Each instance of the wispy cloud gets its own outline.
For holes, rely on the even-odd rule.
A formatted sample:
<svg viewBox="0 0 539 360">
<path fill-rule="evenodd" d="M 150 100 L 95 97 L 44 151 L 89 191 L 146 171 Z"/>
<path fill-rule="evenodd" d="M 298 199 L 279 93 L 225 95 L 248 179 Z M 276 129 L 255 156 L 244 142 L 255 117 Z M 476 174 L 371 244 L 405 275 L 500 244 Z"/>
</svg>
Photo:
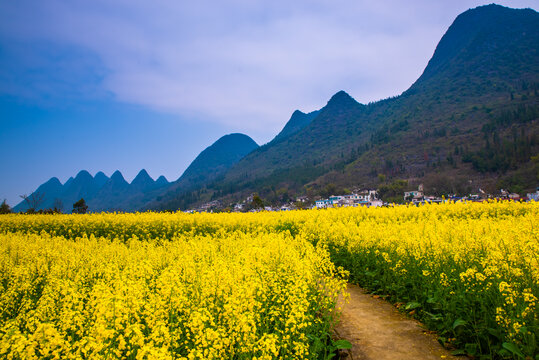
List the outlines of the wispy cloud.
<svg viewBox="0 0 539 360">
<path fill-rule="evenodd" d="M 392 0 L 383 2 L 330 0 L 294 1 L 165 1 L 35 1 L 20 0 L 0 3 L 0 57 L 10 56 L 10 68 L 2 70 L 0 92 L 29 97 L 111 96 L 121 101 L 241 128 L 275 133 L 296 107 L 308 111 L 321 107 L 334 92 L 344 89 L 359 101 L 366 102 L 398 94 L 406 89 L 421 73 L 440 38 L 458 13 L 489 1 L 421 1 L 407 2 Z M 535 1 L 502 1 L 507 5 L 519 7 L 533 6 Z M 22 58 L 23 63 L 11 61 Z"/>
</svg>

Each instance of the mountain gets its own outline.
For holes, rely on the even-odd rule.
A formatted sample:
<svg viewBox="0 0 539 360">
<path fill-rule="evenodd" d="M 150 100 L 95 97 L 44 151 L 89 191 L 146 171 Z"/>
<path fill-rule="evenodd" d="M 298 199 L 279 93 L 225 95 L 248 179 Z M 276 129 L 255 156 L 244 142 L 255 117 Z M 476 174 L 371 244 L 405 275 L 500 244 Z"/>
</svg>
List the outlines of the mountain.
<svg viewBox="0 0 539 360">
<path fill-rule="evenodd" d="M 227 169 L 232 165 L 240 160 L 247 154 L 259 146 L 249 136 L 242 134 L 230 134 L 222 137 L 199 154 L 182 175 L 178 181 L 197 183 L 217 174 L 222 172 Z"/>
<path fill-rule="evenodd" d="M 100 187 L 99 185 L 88 171 L 82 169 L 76 176 L 69 184 L 64 185 L 60 198 L 64 206 L 64 211 L 68 212 L 72 210 L 72 204 L 84 197 L 85 201 L 93 197 L 99 191 Z"/>
<path fill-rule="evenodd" d="M 226 174 L 225 181 L 236 182 L 240 183 L 269 176 L 277 175 L 275 171 L 281 169 L 289 170 L 299 166 L 302 173 L 307 174 L 304 164 L 308 164 L 308 168 L 315 162 L 330 161 L 331 153 L 348 141 L 354 141 L 355 136 L 359 134 L 362 129 L 352 125 L 355 120 L 361 113 L 365 107 L 357 102 L 344 91 L 340 91 L 329 100 L 326 106 L 317 112 L 317 116 L 304 128 L 277 141 L 273 141 L 261 147 L 245 157 Z M 289 177 L 290 173 L 286 171 L 284 177 Z"/>
<path fill-rule="evenodd" d="M 155 186 L 155 182 L 154 181 L 149 175 L 145 169 L 142 169 L 133 180 L 130 185 L 131 191 L 138 191 L 143 192 L 154 187 Z"/>
<path fill-rule="evenodd" d="M 51 208 L 55 206 L 55 201 L 59 196 L 62 190 L 62 185 L 58 178 L 54 177 L 49 180 L 43 184 L 39 186 L 35 192 L 29 196 L 30 206 L 33 206 L 32 201 L 39 201 L 40 205 L 44 207 Z M 23 200 L 17 205 L 13 209 L 14 212 L 19 212 L 27 210 L 29 206 L 27 201 Z"/>
<path fill-rule="evenodd" d="M 67 187 L 71 185 L 71 184 L 74 180 L 75 179 L 71 176 L 66 182 L 64 185 L 64 187 Z"/>
<path fill-rule="evenodd" d="M 38 189 L 30 195 L 30 198 L 44 198 L 39 203 L 36 210 L 53 208 L 57 208 L 65 212 L 69 212 L 72 208 L 72 204 L 82 198 L 87 199 L 94 197 L 101 187 L 101 185 L 107 178 L 103 173 L 97 174 L 95 179 L 87 170 L 81 170 L 74 178 L 70 177 L 64 185 L 55 177 L 38 187 Z M 28 207 L 24 200 L 13 208 L 15 212 L 27 211 Z"/>
<path fill-rule="evenodd" d="M 118 203 L 123 201 L 126 197 L 130 185 L 124 178 L 120 171 L 116 170 L 105 184 L 104 184 L 96 195 L 86 200 L 90 210 L 97 211 L 106 211 L 125 210 L 118 206 Z"/>
<path fill-rule="evenodd" d="M 146 205 L 145 208 L 160 209 L 173 209 L 184 208 L 185 203 L 191 203 L 197 196 L 188 192 L 192 190 L 200 188 L 219 179 L 228 169 L 254 150 L 258 148 L 257 143 L 247 135 L 236 133 L 223 136 L 200 153 L 184 172 L 181 177 L 163 192 L 157 196 L 155 200 Z"/>
<path fill-rule="evenodd" d="M 165 176 L 161 175 L 155 182 L 156 186 L 159 187 L 165 186 L 169 184 L 169 183 Z"/>
<path fill-rule="evenodd" d="M 64 185 L 55 177 L 40 186 L 29 197 L 30 202 L 40 200 L 36 210 L 58 208 L 64 212 L 70 212 L 74 202 L 84 198 L 89 207 L 88 211 L 134 211 L 140 209 L 143 205 L 152 200 L 153 192 L 165 188 L 169 183 L 164 176 L 160 176 L 158 180 L 154 181 L 143 168 L 130 184 L 126 182 L 120 171 L 116 171 L 109 179 L 103 172 L 98 172 L 93 178 L 88 171 L 83 170 L 79 172 L 75 178 L 70 177 Z M 24 200 L 14 208 L 14 212 L 22 212 L 29 208 Z"/>
<path fill-rule="evenodd" d="M 311 123 L 312 120 L 316 117 L 319 112 L 315 111 L 307 114 L 300 111 L 301 110 L 295 110 L 290 119 L 285 126 L 281 131 L 272 141 L 278 141 L 287 137 L 299 131 Z"/>
<path fill-rule="evenodd" d="M 94 180 L 95 182 L 97 187 L 100 188 L 109 180 L 109 176 L 108 178 L 103 172 L 100 171 L 95 175 Z"/>
<path fill-rule="evenodd" d="M 107 208 L 97 208 L 103 210 L 111 210 L 134 211 L 141 210 L 146 203 L 150 202 L 162 191 L 168 187 L 169 183 L 164 176 L 160 176 L 155 182 L 144 169 L 142 169 L 129 186 L 126 191 L 122 192 L 120 197 L 116 198 L 111 206 Z"/>
<path fill-rule="evenodd" d="M 359 103 L 343 91 L 337 92 L 313 118 L 295 131 L 282 131 L 283 135 L 253 151 L 228 170 L 219 181 L 196 189 L 198 196 L 193 193 L 183 194 L 184 198 L 199 203 L 215 199 L 235 201 L 257 191 L 266 201 L 275 202 L 298 194 L 321 195 L 328 187 L 336 192 L 355 187 L 377 187 L 401 178 L 414 185 L 424 182 L 426 191 L 432 193 L 464 193 L 480 186 L 492 192 L 503 186 L 522 192 L 537 185 L 537 164 L 530 159 L 539 152 L 539 14 L 531 9 L 517 10 L 495 5 L 488 5 L 469 10 L 458 16 L 440 41 L 431 59 L 419 79 L 401 95 L 365 105 Z M 294 113 L 291 120 L 304 115 Z"/>
<path fill-rule="evenodd" d="M 512 9 L 493 4 L 469 10 L 458 16 L 440 41 L 433 56 L 422 75 L 411 89 L 418 89 L 434 82 L 437 87 L 453 86 L 452 81 L 456 80 L 460 82 L 471 80 L 478 82 L 496 79 L 503 81 L 529 75 L 536 77 L 537 59 L 537 48 L 538 14 L 532 9 Z"/>
</svg>

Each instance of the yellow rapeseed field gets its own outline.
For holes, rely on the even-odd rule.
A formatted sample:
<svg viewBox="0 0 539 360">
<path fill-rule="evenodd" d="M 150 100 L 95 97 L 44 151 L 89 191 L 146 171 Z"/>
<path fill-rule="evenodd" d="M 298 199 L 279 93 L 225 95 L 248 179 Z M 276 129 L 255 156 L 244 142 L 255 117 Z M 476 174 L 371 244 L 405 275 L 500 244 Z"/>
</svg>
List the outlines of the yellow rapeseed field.
<svg viewBox="0 0 539 360">
<path fill-rule="evenodd" d="M 177 236 L 166 242 L 142 241 L 134 235 L 121 241 L 84 236 L 71 240 L 43 232 L 39 234 L 7 233 L 0 235 L 1 292 L 0 297 L 0 357 L 9 359 L 66 358 L 201 359 L 303 359 L 323 350 L 320 344 L 329 333 L 332 313 L 337 295 L 346 284 L 338 277 L 326 251 L 305 241 L 293 240 L 289 234 L 263 234 L 220 231 L 211 235 Z M 84 223 L 85 217 L 78 217 Z"/>
<path fill-rule="evenodd" d="M 349 208 L 278 213 L 238 214 L 198 214 L 164 213 L 63 215 L 6 215 L 0 217 L 0 357 L 14 359 L 55 358 L 278 359 L 327 358 L 334 348 L 329 337 L 336 315 L 336 299 L 348 279 L 388 298 L 438 332 L 442 343 L 460 353 L 491 358 L 538 358 L 539 316 L 539 203 L 492 202 L 373 208 Z"/>
</svg>

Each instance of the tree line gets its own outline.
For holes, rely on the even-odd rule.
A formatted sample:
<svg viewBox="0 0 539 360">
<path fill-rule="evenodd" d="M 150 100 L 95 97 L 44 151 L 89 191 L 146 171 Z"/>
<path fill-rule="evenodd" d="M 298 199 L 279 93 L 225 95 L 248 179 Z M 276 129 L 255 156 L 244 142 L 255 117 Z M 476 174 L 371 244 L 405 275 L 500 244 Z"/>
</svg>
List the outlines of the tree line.
<svg viewBox="0 0 539 360">
<path fill-rule="evenodd" d="M 63 213 L 63 202 L 59 199 L 55 199 L 53 207 L 44 209 L 39 209 L 45 199 L 45 193 L 35 192 L 30 195 L 19 195 L 23 199 L 27 206 L 27 210 L 23 213 L 28 214 L 59 214 Z M 81 214 L 85 214 L 88 210 L 88 206 L 83 198 L 74 203 L 73 206 L 72 213 Z M 9 214 L 13 212 L 13 210 L 7 202 L 5 198 L 0 206 L 0 214 Z"/>
</svg>

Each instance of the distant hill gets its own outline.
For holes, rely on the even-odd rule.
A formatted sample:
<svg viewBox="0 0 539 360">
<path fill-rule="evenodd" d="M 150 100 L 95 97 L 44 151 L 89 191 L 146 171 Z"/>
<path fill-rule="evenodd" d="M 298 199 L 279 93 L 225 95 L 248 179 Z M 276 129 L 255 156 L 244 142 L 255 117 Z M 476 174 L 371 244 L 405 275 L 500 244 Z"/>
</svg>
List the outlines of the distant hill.
<svg viewBox="0 0 539 360">
<path fill-rule="evenodd" d="M 131 184 L 132 191 L 144 192 L 151 188 L 155 186 L 156 182 L 149 175 L 145 169 L 142 169 L 133 180 Z"/>
<path fill-rule="evenodd" d="M 222 137 L 199 154 L 186 170 L 178 181 L 189 181 L 195 183 L 206 180 L 207 178 L 220 173 L 239 161 L 246 155 L 259 146 L 248 136 L 243 134 L 230 134 Z"/>
<path fill-rule="evenodd" d="M 476 191 L 479 186 L 493 192 L 502 185 L 521 192 L 537 185 L 537 163 L 531 160 L 539 149 L 539 14 L 531 9 L 517 10 L 495 5 L 477 7 L 459 15 L 440 41 L 422 76 L 402 95 L 366 105 L 360 104 L 343 91 L 335 94 L 310 122 L 296 131 L 260 147 L 232 166 L 221 181 L 198 189 L 198 203 L 218 198 L 228 201 L 240 199 L 256 191 L 265 199 L 274 202 L 299 194 L 319 195 L 329 185 L 338 192 L 353 187 L 376 187 L 396 179 L 406 179 L 413 185 L 425 182 L 426 192 L 439 193 Z"/>
<path fill-rule="evenodd" d="M 112 175 L 108 181 L 103 185 L 95 195 L 86 200 L 90 210 L 97 211 L 104 211 L 125 210 L 118 206 L 119 202 L 125 200 L 129 195 L 129 190 L 133 188 L 130 185 L 124 178 L 120 171 L 116 170 Z M 134 187 L 138 187 L 136 183 Z"/>
<path fill-rule="evenodd" d="M 119 170 L 115 171 L 110 178 L 99 171 L 94 178 L 88 172 L 83 170 L 74 178 L 70 178 L 63 186 L 57 178 L 53 178 L 38 188 L 34 193 L 44 195 L 44 200 L 36 210 L 52 208 L 55 203 L 61 203 L 63 212 L 71 212 L 73 203 L 83 197 L 89 206 L 88 211 L 133 211 L 160 208 L 177 208 L 184 205 L 184 194 L 218 179 L 234 164 L 241 160 L 244 156 L 259 147 L 249 136 L 242 134 L 230 134 L 222 137 L 199 154 L 177 181 L 170 183 L 161 175 L 155 182 L 143 168 L 129 185 Z M 13 209 L 17 212 L 26 211 L 28 207 L 24 201 Z"/>
<path fill-rule="evenodd" d="M 77 174 L 75 178 L 70 178 L 63 186 L 57 178 L 53 178 L 42 185 L 36 190 L 34 195 L 43 196 L 43 200 L 36 210 L 49 208 L 53 208 L 55 204 L 63 210 L 71 209 L 72 204 L 82 197 L 86 199 L 93 197 L 99 189 L 103 179 L 99 176 L 97 183 L 88 171 L 82 170 Z M 17 212 L 28 210 L 28 204 L 23 200 L 12 209 Z"/>
<path fill-rule="evenodd" d="M 108 178 L 103 172 L 99 171 L 95 176 L 94 179 L 96 186 L 100 188 L 109 180 L 109 176 Z"/>
<path fill-rule="evenodd" d="M 169 183 L 165 176 L 161 175 L 155 182 L 158 187 L 168 185 Z"/>
<path fill-rule="evenodd" d="M 62 191 L 62 185 L 58 178 L 54 177 L 49 180 L 43 184 L 39 186 L 35 193 L 43 196 L 42 203 L 44 207 L 49 208 L 53 208 L 55 200 L 59 197 Z M 17 205 L 12 209 L 16 212 L 25 211 L 28 209 L 28 204 L 23 200 Z M 27 195 L 32 195 L 31 193 Z"/>
<path fill-rule="evenodd" d="M 297 109 L 292 115 L 290 119 L 285 126 L 281 131 L 271 142 L 275 142 L 283 139 L 301 130 L 305 127 L 310 124 L 313 119 L 318 115 L 319 111 L 314 111 L 308 114 L 304 113 Z"/>
<path fill-rule="evenodd" d="M 93 204 L 96 211 L 104 209 L 108 210 L 129 211 L 135 211 L 139 210 L 158 193 L 167 188 L 170 184 L 163 175 L 155 181 L 151 178 L 145 169 L 142 169 L 127 188 L 119 178 L 115 189 L 105 189 L 100 193 L 98 198 L 94 200 Z M 108 199 L 106 202 L 101 199 Z M 106 191 L 110 192 L 107 195 Z"/>
<path fill-rule="evenodd" d="M 141 195 L 167 186 L 169 183 L 162 175 L 155 183 L 145 170 L 141 171 L 130 184 L 126 182 L 121 172 L 117 171 L 109 178 L 102 172 L 98 172 L 94 177 L 88 172 L 84 170 L 79 172 L 75 178 L 71 177 L 63 186 L 57 178 L 52 178 L 40 186 L 33 194 L 37 197 L 44 197 L 36 210 L 48 209 L 56 207 L 65 212 L 71 212 L 73 203 L 84 197 L 90 211 L 133 211 L 138 209 L 149 200 Z M 23 212 L 29 208 L 24 200 L 12 209 L 16 212 Z"/>
<path fill-rule="evenodd" d="M 192 194 L 192 190 L 200 188 L 213 182 L 217 181 L 235 164 L 259 146 L 247 135 L 235 133 L 223 136 L 200 153 L 176 182 L 167 187 L 163 193 L 158 195 L 155 200 L 145 205 L 145 208 L 158 209 L 175 209 L 182 208 L 196 200 L 197 195 Z"/>
</svg>

